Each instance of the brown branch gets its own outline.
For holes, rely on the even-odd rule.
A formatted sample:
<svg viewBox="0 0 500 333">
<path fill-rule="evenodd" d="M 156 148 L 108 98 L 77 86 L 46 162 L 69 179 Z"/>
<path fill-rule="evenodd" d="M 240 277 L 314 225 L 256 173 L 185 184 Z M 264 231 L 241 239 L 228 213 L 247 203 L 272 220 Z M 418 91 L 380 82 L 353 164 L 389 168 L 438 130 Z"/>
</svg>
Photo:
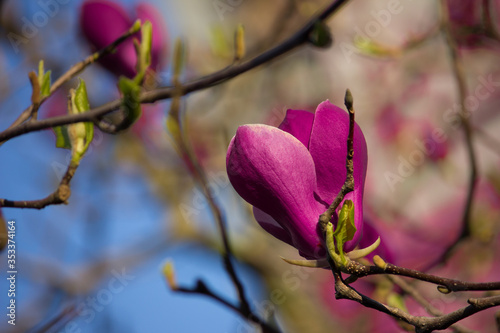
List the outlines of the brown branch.
<svg viewBox="0 0 500 333">
<path fill-rule="evenodd" d="M 373 259 L 377 266 L 366 266 L 360 263 L 351 260 L 345 267 L 343 272 L 354 275 L 345 281 L 351 283 L 357 278 L 372 275 L 389 274 L 410 277 L 422 281 L 438 285 L 438 290 L 444 293 L 464 291 L 483 291 L 500 290 L 500 282 L 467 282 L 454 279 L 446 278 L 410 269 L 397 266 L 386 262 L 377 255 Z"/>
<path fill-rule="evenodd" d="M 208 187 L 206 174 L 203 172 L 201 177 L 202 181 L 202 187 L 210 207 L 216 219 L 221 236 L 224 250 L 223 253 L 223 258 L 224 266 L 236 288 L 240 302 L 240 306 L 244 312 L 251 312 L 249 303 L 245 295 L 244 289 L 242 284 L 236 273 L 236 271 L 232 262 L 233 253 L 227 232 L 227 222 L 223 214 L 221 209 L 215 199 L 213 194 Z"/>
<path fill-rule="evenodd" d="M 6 199 L 0 199 L 0 207 L 25 208 L 42 209 L 50 205 L 66 204 L 71 194 L 70 186 L 70 182 L 74 175 L 78 166 L 78 164 L 71 162 L 66 171 L 66 172 L 55 191 L 43 199 L 26 201 L 14 201 Z"/>
<path fill-rule="evenodd" d="M 75 304 L 73 303 L 62 309 L 55 317 L 50 320 L 45 324 L 39 328 L 35 328 L 33 331 L 39 333 L 52 332 L 56 326 L 60 327 L 78 316 L 79 313 L 77 309 Z"/>
<path fill-rule="evenodd" d="M 354 190 L 353 163 L 354 150 L 353 147 L 354 127 L 355 119 L 355 112 L 353 108 L 353 96 L 348 88 L 345 95 L 345 104 L 349 114 L 349 131 L 347 139 L 346 166 L 346 179 L 339 193 L 332 203 L 324 213 L 320 215 L 318 223 L 321 227 L 321 230 L 326 230 L 327 225 L 346 194 Z"/>
<path fill-rule="evenodd" d="M 470 220 L 474 195 L 476 187 L 476 183 L 478 171 L 477 167 L 476 156 L 472 138 L 473 134 L 472 126 L 469 120 L 470 114 L 465 104 L 465 100 L 467 96 L 467 89 L 465 80 L 465 76 L 462 64 L 459 57 L 457 45 L 451 30 L 451 24 L 449 18 L 446 0 L 441 0 L 441 27 L 449 53 L 452 70 L 457 86 L 460 103 L 460 109 L 459 116 L 465 137 L 470 170 L 468 182 L 468 190 L 462 220 L 462 229 L 458 238 L 445 252 L 442 257 L 443 261 L 447 260 L 450 256 L 458 243 L 462 240 L 470 236 Z"/>
<path fill-rule="evenodd" d="M 186 95 L 193 92 L 211 87 L 225 82 L 235 77 L 261 65 L 269 62 L 279 57 L 304 44 L 309 43 L 309 35 L 313 30 L 317 22 L 326 20 L 332 14 L 340 9 L 349 0 L 338 0 L 333 2 L 323 10 L 308 21 L 303 27 L 290 37 L 275 47 L 258 55 L 251 59 L 243 63 L 234 65 L 209 75 L 187 83 L 182 88 L 182 95 Z M 91 122 L 98 123 L 101 117 L 118 109 L 122 101 L 118 99 L 93 109 L 81 114 L 60 116 L 36 121 L 28 123 L 23 123 L 0 132 L 0 142 L 28 133 L 45 129 L 57 126 L 80 122 Z M 141 103 L 151 103 L 161 100 L 170 98 L 174 96 L 178 88 L 173 86 L 168 86 L 142 92 L 139 99 Z"/>
<path fill-rule="evenodd" d="M 180 76 L 183 61 L 182 56 L 183 45 L 179 42 L 176 46 L 175 55 L 173 63 L 174 71 L 172 82 L 177 89 L 177 94 L 173 97 L 168 115 L 169 119 L 167 123 L 172 122 L 171 125 L 175 128 L 166 127 L 171 131 L 180 156 L 187 166 L 196 183 L 202 188 L 202 192 L 209 204 L 210 209 L 217 223 L 218 228 L 221 235 L 223 246 L 222 254 L 224 266 L 237 291 L 239 300 L 239 308 L 242 313 L 248 313 L 253 315 L 248 301 L 246 297 L 244 287 L 237 274 L 231 259 L 233 255 L 226 229 L 227 223 L 222 211 L 209 187 L 206 173 L 202 166 L 197 159 L 195 154 L 193 154 L 184 130 L 182 118 L 184 113 L 181 110 L 181 106 L 182 86 L 180 80 Z"/>
<path fill-rule="evenodd" d="M 218 295 L 214 292 L 208 288 L 208 287 L 202 280 L 198 280 L 196 285 L 194 288 L 178 287 L 172 290 L 179 292 L 190 294 L 195 294 L 204 295 L 211 298 L 234 311 L 239 314 L 244 318 L 260 326 L 263 333 L 280 333 L 280 330 L 271 326 L 263 320 L 248 310 L 245 310 L 240 307 L 236 306 L 230 302 Z"/>
<path fill-rule="evenodd" d="M 396 276 L 386 275 L 386 278 L 394 284 L 401 288 L 403 292 L 410 296 L 419 304 L 431 315 L 437 317 L 445 315 L 443 312 L 436 308 L 421 295 L 414 287 L 404 280 Z M 472 333 L 477 332 L 457 324 L 455 324 L 450 327 L 454 332 L 459 333 Z"/>
<path fill-rule="evenodd" d="M 227 232 L 227 222 L 223 213 L 212 192 L 209 188 L 206 172 L 198 161 L 190 148 L 186 138 L 182 126 L 180 106 L 181 100 L 180 96 L 182 92 L 180 84 L 178 81 L 178 76 L 174 74 L 174 85 L 179 87 L 179 94 L 173 98 L 170 109 L 169 115 L 176 123 L 178 133 L 172 133 L 176 142 L 178 150 L 180 156 L 187 165 L 190 172 L 195 180 L 201 188 L 204 195 L 209 205 L 211 211 L 216 221 L 222 239 L 223 247 L 222 255 L 225 268 L 237 291 L 242 312 L 247 313 L 251 313 L 250 306 L 245 293 L 243 285 L 238 276 L 231 260 L 233 255 Z"/>
<path fill-rule="evenodd" d="M 500 305 L 500 296 L 469 299 L 468 302 L 470 305 L 450 313 L 436 317 L 427 317 L 413 316 L 398 308 L 392 307 L 376 301 L 360 293 L 353 288 L 344 283 L 338 272 L 334 272 L 336 296 L 337 299 L 349 299 L 357 302 L 368 308 L 372 308 L 390 315 L 415 327 L 415 333 L 429 333 L 435 330 L 442 330 L 446 329 L 457 322 L 476 313 L 486 309 Z"/>
<path fill-rule="evenodd" d="M 140 25 L 139 27 L 135 25 L 109 45 L 87 57 L 87 58 L 71 67 L 71 68 L 56 80 L 51 86 L 49 95 L 40 99 L 37 103 L 33 103 L 26 109 L 20 115 L 8 128 L 11 129 L 17 127 L 29 119 L 36 111 L 42 103 L 46 100 L 58 89 L 65 83 L 67 82 L 83 71 L 85 68 L 98 60 L 103 56 L 113 52 L 117 46 L 134 34 L 139 31 Z"/>
<path fill-rule="evenodd" d="M 500 37 L 498 32 L 495 26 L 496 26 L 496 20 L 494 19 L 490 4 L 491 0 L 482 0 L 482 23 L 484 31 L 486 35 L 487 36 L 496 40 L 496 41 L 500 41 Z"/>
</svg>

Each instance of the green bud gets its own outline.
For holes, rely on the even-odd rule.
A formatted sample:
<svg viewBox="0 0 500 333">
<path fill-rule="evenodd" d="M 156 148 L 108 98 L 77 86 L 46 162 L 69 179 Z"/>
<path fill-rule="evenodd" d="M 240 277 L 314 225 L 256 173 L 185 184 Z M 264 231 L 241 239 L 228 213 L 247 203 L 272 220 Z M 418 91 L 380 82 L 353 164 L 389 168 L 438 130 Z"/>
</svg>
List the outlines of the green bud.
<svg viewBox="0 0 500 333">
<path fill-rule="evenodd" d="M 329 27 L 323 22 L 319 21 L 315 23 L 314 27 L 309 36 L 309 42 L 315 46 L 322 48 L 327 48 L 331 46 L 333 41 L 333 39 L 331 35 Z"/>
</svg>

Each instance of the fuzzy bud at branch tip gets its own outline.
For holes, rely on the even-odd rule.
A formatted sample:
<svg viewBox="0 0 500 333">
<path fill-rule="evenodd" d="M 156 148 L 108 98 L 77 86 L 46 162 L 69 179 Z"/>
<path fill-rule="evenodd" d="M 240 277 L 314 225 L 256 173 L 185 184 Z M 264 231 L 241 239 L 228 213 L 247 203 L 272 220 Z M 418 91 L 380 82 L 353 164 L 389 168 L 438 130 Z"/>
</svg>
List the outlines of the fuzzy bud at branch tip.
<svg viewBox="0 0 500 333">
<path fill-rule="evenodd" d="M 348 89 L 347 89 L 345 94 L 344 103 L 345 105 L 348 110 L 352 110 L 353 108 L 353 97 L 351 91 Z"/>
<path fill-rule="evenodd" d="M 162 272 L 169 286 L 172 290 L 176 290 L 177 289 L 177 285 L 175 279 L 175 273 L 174 269 L 173 262 L 169 260 L 164 265 L 162 269 Z"/>
<path fill-rule="evenodd" d="M 134 33 L 138 32 L 141 28 L 141 26 L 142 24 L 140 19 L 137 19 L 132 26 L 130 30 L 133 34 Z"/>
<path fill-rule="evenodd" d="M 239 61 L 240 60 L 244 57 L 246 52 L 245 39 L 245 32 L 244 28 L 242 24 L 239 24 L 235 33 L 235 61 Z"/>
</svg>

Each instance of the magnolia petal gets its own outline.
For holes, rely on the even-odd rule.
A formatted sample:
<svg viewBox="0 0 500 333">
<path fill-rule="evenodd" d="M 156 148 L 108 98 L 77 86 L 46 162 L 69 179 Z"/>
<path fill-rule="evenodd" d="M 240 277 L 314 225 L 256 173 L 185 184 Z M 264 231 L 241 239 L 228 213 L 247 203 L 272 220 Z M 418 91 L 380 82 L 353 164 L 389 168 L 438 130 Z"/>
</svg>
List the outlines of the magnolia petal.
<svg viewBox="0 0 500 333">
<path fill-rule="evenodd" d="M 345 181 L 346 175 L 346 169 L 345 164 L 347 152 L 347 139 L 349 131 L 349 117 L 347 112 L 332 104 L 328 100 L 319 105 L 316 111 L 309 146 L 310 153 L 314 161 L 317 178 L 318 193 L 321 199 L 327 203 L 331 203 L 337 195 Z M 359 126 L 355 123 L 354 134 L 354 155 L 353 159 L 354 173 L 354 191 L 347 194 L 345 200 L 353 200 L 355 208 L 355 224 L 357 231 L 353 239 L 345 244 L 345 250 L 348 251 L 356 246 L 362 234 L 363 220 L 363 195 L 367 164 L 367 151 L 366 142 L 363 134 Z"/>
<path fill-rule="evenodd" d="M 309 142 L 314 119 L 314 114 L 308 111 L 287 109 L 285 118 L 279 126 L 279 128 L 291 134 L 301 142 L 307 147 L 309 147 Z"/>
<path fill-rule="evenodd" d="M 284 242 L 288 244 L 293 246 L 293 242 L 289 232 L 282 228 L 280 224 L 273 219 L 272 217 L 256 207 L 253 207 L 253 213 L 255 218 L 261 227 L 266 231 L 275 237 Z"/>
<path fill-rule="evenodd" d="M 314 169 L 314 163 L 306 147 L 298 140 L 290 134 L 275 127 L 264 125 L 245 125 L 239 127 L 228 149 L 226 164 L 229 179 L 235 189 L 241 197 L 270 216 L 289 232 L 294 246 L 306 257 L 316 258 L 322 249 L 321 240 L 317 227 L 317 219 L 323 208 L 314 199 L 314 192 L 316 188 L 316 177 Z"/>
<path fill-rule="evenodd" d="M 167 53 L 167 39 L 168 41 L 167 31 L 162 17 L 158 11 L 153 5 L 146 3 L 141 3 L 136 6 L 137 19 L 138 17 L 143 24 L 146 20 L 150 21 L 153 27 L 152 39 L 151 58 L 151 69 L 156 70 L 160 67 L 165 63 L 165 56 Z"/>
<path fill-rule="evenodd" d="M 80 23 L 83 34 L 95 49 L 101 49 L 113 42 L 130 28 L 133 22 L 121 6 L 111 1 L 101 0 L 90 0 L 84 2 L 81 8 L 80 19 Z M 116 75 L 124 75 L 128 77 L 133 77 L 136 71 L 135 68 L 137 56 L 131 39 L 128 39 L 117 47 L 117 51 L 113 54 L 109 54 L 103 57 L 100 61 L 104 67 L 112 72 Z"/>
<path fill-rule="evenodd" d="M 281 259 L 290 264 L 298 266 L 314 268 L 325 268 L 329 267 L 329 264 L 327 258 L 315 260 L 299 260 L 287 259 L 283 257 L 280 257 Z"/>
</svg>

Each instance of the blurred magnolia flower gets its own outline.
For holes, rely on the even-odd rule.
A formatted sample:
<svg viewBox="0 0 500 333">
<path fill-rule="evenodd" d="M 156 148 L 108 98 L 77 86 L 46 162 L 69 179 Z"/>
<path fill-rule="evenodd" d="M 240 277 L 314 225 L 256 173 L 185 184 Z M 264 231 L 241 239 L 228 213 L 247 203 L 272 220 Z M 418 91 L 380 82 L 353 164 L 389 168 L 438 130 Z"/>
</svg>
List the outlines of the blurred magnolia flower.
<svg viewBox="0 0 500 333">
<path fill-rule="evenodd" d="M 450 148 L 449 145 L 449 140 L 443 135 L 436 135 L 436 128 L 430 121 L 425 120 L 421 122 L 420 135 L 420 143 L 425 149 L 426 155 L 431 161 L 436 162 L 445 159 L 447 156 Z"/>
<path fill-rule="evenodd" d="M 375 128 L 378 138 L 385 144 L 397 144 L 398 148 L 402 150 L 414 149 L 416 148 L 422 151 L 429 160 L 433 162 L 437 162 L 446 158 L 450 149 L 450 141 L 442 129 L 427 119 L 413 117 L 411 118 L 403 116 L 398 110 L 395 105 L 391 103 L 380 109 L 375 119 Z"/>
<path fill-rule="evenodd" d="M 497 0 L 488 2 L 473 0 L 447 0 L 448 13 L 452 31 L 460 46 L 469 48 L 480 47 L 490 47 L 496 44 L 491 42 L 498 37 L 498 30 L 497 18 L 500 7 Z"/>
<path fill-rule="evenodd" d="M 480 25 L 481 21 L 481 2 L 476 0 L 447 0 L 447 4 L 449 15 L 450 20 L 454 25 L 466 27 L 471 27 L 475 26 Z"/>
<path fill-rule="evenodd" d="M 226 161 L 229 179 L 240 196 L 254 206 L 254 215 L 259 224 L 267 231 L 277 238 L 297 248 L 300 254 L 309 259 L 318 259 L 325 256 L 325 248 L 317 222 L 319 217 L 338 194 L 346 178 L 345 162 L 347 150 L 347 139 L 349 128 L 349 118 L 346 112 L 326 100 L 318 106 L 315 114 L 300 110 L 288 110 L 285 118 L 278 128 L 265 125 L 245 125 L 239 127 L 229 146 Z M 354 135 L 354 173 L 355 189 L 343 200 L 353 200 L 355 212 L 354 217 L 357 231 L 353 239 L 345 244 L 345 251 L 353 249 L 357 244 L 362 233 L 363 222 L 363 196 L 367 162 L 367 151 L 366 144 L 362 131 L 356 123 Z M 337 216 L 335 215 L 332 222 L 336 224 Z"/>
<path fill-rule="evenodd" d="M 145 2 L 141 2 L 136 5 L 133 11 L 134 15 L 129 15 L 126 9 L 119 4 L 109 0 L 86 0 L 82 5 L 80 15 L 80 26 L 85 37 L 95 50 L 104 48 L 118 38 L 130 28 L 136 19 L 140 18 L 141 22 L 150 21 L 153 27 L 150 70 L 157 71 L 165 64 L 168 38 L 164 22 L 157 9 L 153 6 Z M 116 76 L 122 75 L 133 79 L 137 72 L 136 68 L 137 56 L 132 39 L 129 38 L 118 46 L 115 53 L 106 55 L 100 59 L 100 64 Z M 164 128 L 158 128 L 159 119 L 162 115 L 162 108 L 155 105 L 142 105 L 143 114 L 132 128 L 132 132 L 136 134 L 141 140 L 148 144 L 155 142 L 153 137 L 158 137 L 158 132 L 162 132 Z M 145 85 L 155 84 L 153 76 L 147 76 Z M 140 39 L 139 33 L 133 37 Z"/>
<path fill-rule="evenodd" d="M 140 19 L 143 23 L 148 20 L 152 23 L 153 29 L 151 57 L 151 69 L 156 70 L 163 64 L 167 47 L 167 35 L 164 22 L 157 9 L 153 6 L 147 3 L 140 3 L 135 7 L 134 16 L 130 16 L 122 6 L 114 2 L 106 0 L 86 0 L 81 7 L 80 20 L 81 29 L 85 37 L 93 48 L 98 49 L 104 48 L 118 38 L 130 28 L 136 19 Z M 103 57 L 99 62 L 108 70 L 118 76 L 123 75 L 130 78 L 134 77 L 136 73 L 136 67 L 137 57 L 132 39 L 129 38 L 117 47 L 116 52 Z M 140 38 L 139 33 L 136 38 Z"/>
<path fill-rule="evenodd" d="M 393 142 L 398 139 L 398 137 L 402 130 L 404 130 L 405 120 L 403 116 L 399 113 L 395 105 L 391 103 L 383 107 L 378 113 L 375 119 L 375 126 L 376 132 L 378 136 L 384 143 L 388 143 Z"/>
</svg>

